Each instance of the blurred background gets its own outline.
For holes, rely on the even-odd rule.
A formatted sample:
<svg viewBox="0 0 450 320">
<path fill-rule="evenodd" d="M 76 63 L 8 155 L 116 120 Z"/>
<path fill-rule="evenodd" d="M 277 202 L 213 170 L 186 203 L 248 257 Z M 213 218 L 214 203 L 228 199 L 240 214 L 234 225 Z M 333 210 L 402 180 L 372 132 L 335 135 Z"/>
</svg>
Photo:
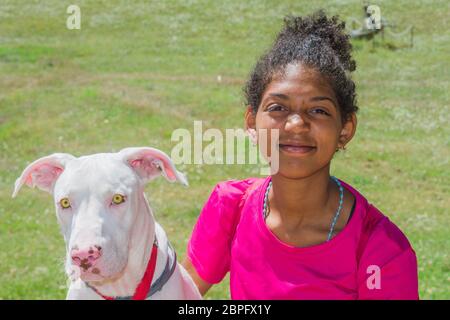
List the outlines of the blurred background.
<svg viewBox="0 0 450 320">
<path fill-rule="evenodd" d="M 76 156 L 101 152 L 114 152 L 129 146 L 153 146 L 169 154 L 176 143 L 171 141 L 172 130 L 185 128 L 192 132 L 194 120 L 203 120 L 203 130 L 210 128 L 242 128 L 244 109 L 242 87 L 256 60 L 272 42 L 288 14 L 305 15 L 323 7 L 330 15 L 338 14 L 353 29 L 360 28 L 364 13 L 361 1 L 119 1 L 50 1 L 0 0 L 0 299 L 65 299 L 67 288 L 63 265 L 65 251 L 50 194 L 24 187 L 16 199 L 11 199 L 14 182 L 26 165 L 38 158 L 56 152 L 67 152 Z M 450 43 L 450 1 L 370 1 L 379 7 L 386 33 L 352 39 L 357 67 L 355 74 L 359 106 L 357 134 L 345 152 L 340 152 L 333 162 L 332 173 L 355 187 L 402 229 L 409 239 L 418 256 L 421 299 L 450 299 L 449 223 L 450 83 L 449 71 Z M 158 221 L 165 229 L 182 261 L 185 256 L 186 244 L 198 215 L 212 188 L 219 181 L 257 176 L 259 171 L 254 165 L 180 165 L 179 170 L 187 174 L 190 184 L 189 188 L 167 183 L 164 179 L 156 179 L 145 189 Z M 66 25 L 69 5 L 77 5 L 81 11 L 81 29 L 69 30 Z M 229 299 L 228 276 L 221 284 L 212 288 L 205 298 Z"/>
</svg>

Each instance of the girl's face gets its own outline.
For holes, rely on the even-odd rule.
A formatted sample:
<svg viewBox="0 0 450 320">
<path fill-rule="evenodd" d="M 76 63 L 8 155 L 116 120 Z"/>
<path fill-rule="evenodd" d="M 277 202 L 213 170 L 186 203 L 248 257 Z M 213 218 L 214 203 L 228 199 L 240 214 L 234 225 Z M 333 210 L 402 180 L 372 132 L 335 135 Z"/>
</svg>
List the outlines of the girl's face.
<svg viewBox="0 0 450 320">
<path fill-rule="evenodd" d="M 246 113 L 246 128 L 257 133 L 267 132 L 268 148 L 268 156 L 272 155 L 270 136 L 270 130 L 279 129 L 279 141 L 272 144 L 279 147 L 275 152 L 279 152 L 279 174 L 289 178 L 300 178 L 307 177 L 321 170 L 329 170 L 329 164 L 337 148 L 345 146 L 354 135 L 356 127 L 356 118 L 354 114 L 346 123 L 342 124 L 341 116 L 336 97 L 333 90 L 324 78 L 316 71 L 298 64 L 291 64 L 286 67 L 284 74 L 274 77 L 264 92 L 256 116 L 250 106 Z"/>
</svg>

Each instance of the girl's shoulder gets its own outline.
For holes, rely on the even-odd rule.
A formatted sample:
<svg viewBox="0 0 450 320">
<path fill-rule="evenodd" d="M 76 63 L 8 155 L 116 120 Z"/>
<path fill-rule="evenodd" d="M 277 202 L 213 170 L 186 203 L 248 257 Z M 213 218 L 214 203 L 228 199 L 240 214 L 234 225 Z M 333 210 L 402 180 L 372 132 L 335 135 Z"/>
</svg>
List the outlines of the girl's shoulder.
<svg viewBox="0 0 450 320">
<path fill-rule="evenodd" d="M 401 252 L 410 248 L 411 248 L 411 244 L 402 230 L 393 222 L 377 208 L 373 205 L 369 203 L 363 230 L 363 232 L 367 232 L 367 235 L 370 239 L 372 245 L 378 243 L 379 247 L 390 246 L 393 251 Z"/>
<path fill-rule="evenodd" d="M 385 251 L 392 251 L 392 253 L 399 253 L 411 249 L 410 243 L 402 230 L 374 205 L 369 202 L 363 195 L 352 186 L 341 181 L 349 191 L 353 194 L 356 199 L 362 220 L 359 244 L 359 254 L 371 247 L 377 250 L 384 248 Z"/>
<path fill-rule="evenodd" d="M 399 227 L 383 214 L 373 205 L 369 205 L 366 216 L 364 220 L 363 228 L 357 250 L 358 273 L 358 277 L 361 281 L 359 296 L 360 299 L 398 299 L 418 299 L 418 270 L 417 257 L 414 250 L 406 236 Z M 372 281 L 378 284 L 375 291 Z"/>
<path fill-rule="evenodd" d="M 250 194 L 257 190 L 266 180 L 268 178 L 252 178 L 254 177 L 241 180 L 234 179 L 220 182 L 215 185 L 203 210 L 206 211 L 212 210 L 221 216 L 227 216 L 233 220 L 237 219 Z"/>
<path fill-rule="evenodd" d="M 253 191 L 264 182 L 266 178 L 261 178 L 252 177 L 241 180 L 233 179 L 224 181 L 217 183 L 213 190 L 213 191 L 221 200 L 225 200 L 233 202 L 241 202 L 242 198 L 246 196 Z"/>
</svg>

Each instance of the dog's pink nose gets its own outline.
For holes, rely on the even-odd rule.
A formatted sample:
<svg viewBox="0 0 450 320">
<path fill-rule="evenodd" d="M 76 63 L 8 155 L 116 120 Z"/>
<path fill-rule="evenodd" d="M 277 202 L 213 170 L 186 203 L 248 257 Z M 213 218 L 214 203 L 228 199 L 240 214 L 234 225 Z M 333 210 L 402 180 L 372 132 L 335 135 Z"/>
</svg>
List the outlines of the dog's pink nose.
<svg viewBox="0 0 450 320">
<path fill-rule="evenodd" d="M 78 247 L 73 248 L 71 251 L 71 255 L 72 261 L 75 265 L 79 266 L 85 270 L 86 271 L 87 270 L 95 264 L 96 260 L 98 260 L 102 254 L 102 248 L 99 246 L 95 246 L 87 249 L 78 249 Z"/>
</svg>

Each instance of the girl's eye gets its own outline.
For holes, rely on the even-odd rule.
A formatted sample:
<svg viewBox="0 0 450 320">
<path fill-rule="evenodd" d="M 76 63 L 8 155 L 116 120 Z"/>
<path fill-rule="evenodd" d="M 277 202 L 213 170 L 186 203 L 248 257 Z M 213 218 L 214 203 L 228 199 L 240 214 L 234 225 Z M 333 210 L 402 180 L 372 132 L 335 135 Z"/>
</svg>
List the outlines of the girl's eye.
<svg viewBox="0 0 450 320">
<path fill-rule="evenodd" d="M 119 194 L 115 194 L 112 199 L 112 203 L 117 205 L 122 203 L 125 202 L 125 198 L 124 196 Z"/>
<path fill-rule="evenodd" d="M 320 108 L 316 108 L 312 110 L 314 113 L 326 115 L 330 115 L 328 112 Z"/>
<path fill-rule="evenodd" d="M 68 198 L 64 198 L 60 200 L 60 205 L 63 209 L 67 209 L 71 207 L 71 206 L 70 202 Z"/>
<path fill-rule="evenodd" d="M 284 111 L 286 108 L 280 105 L 275 104 L 273 105 L 268 107 L 267 111 L 271 112 L 278 111 Z"/>
</svg>

